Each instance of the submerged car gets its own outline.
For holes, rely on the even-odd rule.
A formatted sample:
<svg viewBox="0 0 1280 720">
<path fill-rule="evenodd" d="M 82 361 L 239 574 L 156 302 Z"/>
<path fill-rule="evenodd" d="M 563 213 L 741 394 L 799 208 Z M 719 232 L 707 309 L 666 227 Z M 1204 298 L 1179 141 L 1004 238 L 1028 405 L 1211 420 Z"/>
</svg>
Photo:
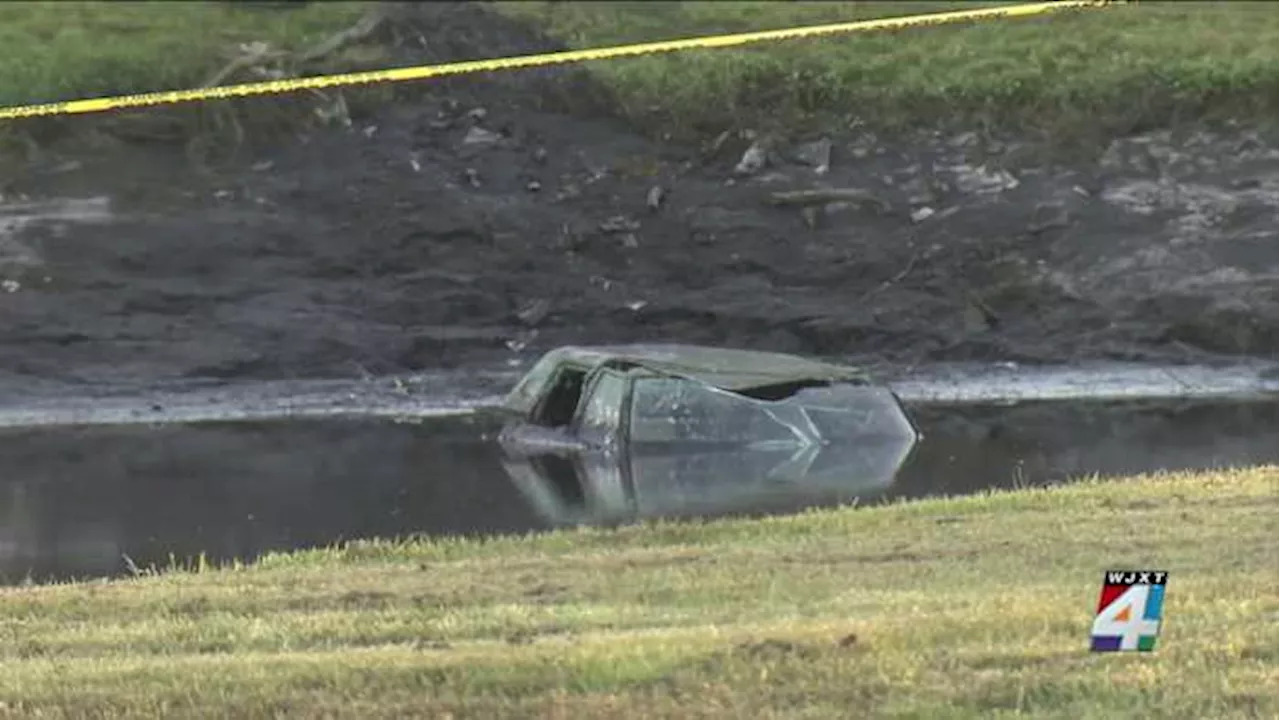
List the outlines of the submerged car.
<svg viewBox="0 0 1280 720">
<path fill-rule="evenodd" d="M 895 395 L 855 368 L 775 353 L 678 345 L 642 344 L 638 345 L 558 348 L 543 356 L 501 403 L 509 421 L 500 436 L 508 474 L 546 515 L 563 522 L 589 522 L 622 516 L 683 514 L 751 504 L 763 496 L 826 489 L 869 491 L 889 485 L 920 436 Z"/>
</svg>

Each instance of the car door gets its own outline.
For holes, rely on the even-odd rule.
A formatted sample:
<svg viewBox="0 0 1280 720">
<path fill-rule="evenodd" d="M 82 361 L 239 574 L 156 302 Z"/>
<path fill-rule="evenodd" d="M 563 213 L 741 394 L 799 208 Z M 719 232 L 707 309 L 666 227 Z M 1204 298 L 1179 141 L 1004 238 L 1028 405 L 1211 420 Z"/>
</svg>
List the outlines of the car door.
<svg viewBox="0 0 1280 720">
<path fill-rule="evenodd" d="M 589 378 L 573 423 L 573 431 L 578 439 L 586 445 L 586 449 L 575 456 L 587 492 L 592 498 L 591 505 L 600 508 L 604 515 L 614 515 L 631 507 L 631 495 L 628 491 L 624 473 L 625 445 L 623 435 L 625 431 L 626 407 L 629 401 L 630 379 L 627 374 L 603 367 Z"/>
<path fill-rule="evenodd" d="M 620 446 L 625 416 L 624 407 L 628 399 L 629 379 L 626 374 L 607 368 L 601 368 L 588 379 L 573 420 L 572 429 L 577 438 L 593 448 L 614 449 Z"/>
</svg>

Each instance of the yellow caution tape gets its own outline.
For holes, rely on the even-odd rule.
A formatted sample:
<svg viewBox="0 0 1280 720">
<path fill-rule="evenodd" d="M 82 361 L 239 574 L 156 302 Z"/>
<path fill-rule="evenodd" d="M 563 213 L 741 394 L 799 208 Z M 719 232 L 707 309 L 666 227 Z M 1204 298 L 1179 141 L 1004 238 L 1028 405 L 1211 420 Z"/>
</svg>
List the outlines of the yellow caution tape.
<svg viewBox="0 0 1280 720">
<path fill-rule="evenodd" d="M 83 114 L 124 108 L 159 105 L 266 94 L 277 94 L 319 88 L 414 80 L 436 77 L 525 68 L 685 50 L 728 47 L 768 41 L 854 32 L 861 32 L 993 18 L 1025 17 L 1064 9 L 1098 7 L 1109 4 L 1106 0 L 1060 0 L 1051 2 L 995 7 L 764 31 L 521 56 L 270 81 L 184 90 L 166 91 L 0 108 L 0 120 L 40 116 Z"/>
</svg>

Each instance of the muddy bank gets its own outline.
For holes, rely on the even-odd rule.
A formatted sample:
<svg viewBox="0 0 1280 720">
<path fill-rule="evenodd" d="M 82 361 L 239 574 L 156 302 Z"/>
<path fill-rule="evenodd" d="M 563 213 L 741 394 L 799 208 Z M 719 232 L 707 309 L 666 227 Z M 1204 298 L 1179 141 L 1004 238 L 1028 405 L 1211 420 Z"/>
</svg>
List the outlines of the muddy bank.
<svg viewBox="0 0 1280 720">
<path fill-rule="evenodd" d="M 1273 137 L 1249 128 L 1157 132 L 1116 140 L 1098 156 L 1054 165 L 1016 138 L 922 131 L 915 137 L 882 138 L 843 126 L 824 137 L 788 140 L 742 165 L 750 139 L 729 135 L 716 147 L 689 148 L 654 140 L 607 117 L 607 97 L 577 68 L 426 84 L 349 127 L 316 128 L 219 169 L 197 168 L 179 148 L 135 144 L 44 155 L 8 184 L 0 211 L 0 369 L 0 385 L 154 380 L 352 377 L 503 361 L 562 343 L 662 340 L 719 344 L 911 364 L 941 361 L 1073 362 L 1094 359 L 1212 361 L 1231 356 L 1276 357 L 1277 148 Z M 434 11 L 416 29 L 426 42 L 400 48 L 417 62 L 554 49 L 522 27 L 473 9 Z M 98 198 L 95 212 L 41 218 L 31 203 L 67 197 Z M 774 194 L 826 188 L 841 191 L 815 199 Z"/>
</svg>

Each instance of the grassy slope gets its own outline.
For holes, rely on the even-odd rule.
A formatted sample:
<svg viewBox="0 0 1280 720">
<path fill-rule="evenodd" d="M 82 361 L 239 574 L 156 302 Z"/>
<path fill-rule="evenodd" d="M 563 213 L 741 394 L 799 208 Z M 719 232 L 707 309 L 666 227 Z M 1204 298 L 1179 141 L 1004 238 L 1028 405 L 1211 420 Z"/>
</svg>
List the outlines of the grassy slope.
<svg viewBox="0 0 1280 720">
<path fill-rule="evenodd" d="M 364 543 L 337 550 L 275 556 L 243 568 L 172 573 L 125 582 L 0 590 L 0 714 L 115 712 L 182 715 L 209 703 L 237 717 L 287 710 L 293 715 L 402 716 L 407 713 L 581 717 L 837 717 L 851 713 L 901 717 L 990 717 L 1025 712 L 1060 718 L 1167 717 L 1275 717 L 1277 710 L 1277 468 L 1151 478 L 771 519 L 572 532 L 480 542 Z M 1102 569 L 1114 566 L 1170 569 L 1165 631 L 1154 656 L 1093 656 L 1084 651 Z"/>
<path fill-rule="evenodd" d="M 807 118 L 834 116 L 888 127 L 949 121 L 972 126 L 1013 125 L 1078 136 L 1101 135 L 1214 114 L 1273 121 L 1277 111 L 1277 6 L 1273 3 L 1147 3 L 1060 14 L 1048 19 L 993 20 L 975 24 L 805 40 L 596 63 L 593 67 L 618 93 L 626 114 L 667 131 L 719 131 L 736 124 L 796 126 Z M 0 3 L 0 105 L 187 86 L 203 82 L 237 43 L 259 39 L 284 48 L 301 48 L 352 22 L 361 9 L 356 3 L 315 3 L 299 11 L 245 10 L 218 3 L 176 3 L 164 6 L 134 2 L 98 3 Z M 577 47 L 938 11 L 976 4 L 947 2 L 771 3 L 748 2 L 498 2 L 500 11 L 529 20 Z"/>
<path fill-rule="evenodd" d="M 122 1 L 112 2 L 0 2 L 0 104 L 13 105 L 199 86 L 234 56 L 240 43 L 262 41 L 279 48 L 304 49 L 351 23 L 361 14 L 361 2 L 316 3 L 302 12 L 239 9 L 222 2 L 184 2 L 159 5 L 153 2 Z"/>
<path fill-rule="evenodd" d="M 1271 3 L 1144 2 L 1136 5 L 1070 12 L 1039 18 L 984 21 L 966 26 L 937 27 L 783 42 L 738 49 L 700 51 L 598 65 L 600 75 L 619 89 L 630 113 L 663 118 L 675 128 L 715 129 L 738 123 L 744 115 L 755 123 L 762 108 L 780 124 L 793 124 L 812 114 L 830 114 L 888 128 L 950 119 L 964 125 L 1025 127 L 1080 136 L 1111 133 L 1215 114 L 1276 117 L 1277 7 Z M 898 2 L 820 3 L 549 3 L 500 3 L 507 12 L 532 18 L 577 47 L 941 11 L 974 3 Z"/>
</svg>

